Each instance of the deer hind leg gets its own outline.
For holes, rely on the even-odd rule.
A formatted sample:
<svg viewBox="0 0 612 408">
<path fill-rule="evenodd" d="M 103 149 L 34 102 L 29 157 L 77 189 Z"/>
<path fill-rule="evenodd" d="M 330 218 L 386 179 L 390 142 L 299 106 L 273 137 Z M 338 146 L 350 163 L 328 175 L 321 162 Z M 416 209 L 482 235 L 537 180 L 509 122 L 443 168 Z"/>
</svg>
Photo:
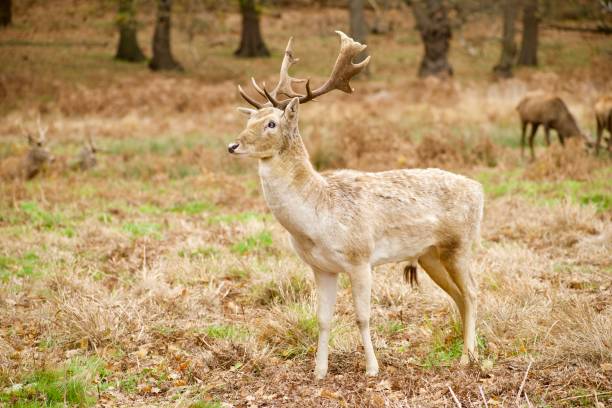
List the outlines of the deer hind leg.
<svg viewBox="0 0 612 408">
<path fill-rule="evenodd" d="M 595 149 L 595 154 L 597 157 L 599 153 L 599 149 L 602 137 L 603 131 L 603 125 L 599 119 L 597 119 L 597 135 Z"/>
<path fill-rule="evenodd" d="M 470 357 L 477 358 L 476 339 L 477 286 L 472 275 L 471 266 L 470 251 L 460 249 L 441 254 L 441 260 L 442 262 L 459 291 L 464 307 L 461 313 L 463 325 L 463 337 L 464 343 L 461 361 L 464 364 L 469 363 Z"/>
<path fill-rule="evenodd" d="M 550 145 L 550 127 L 547 125 L 545 125 L 545 141 L 548 148 Z"/>
<path fill-rule="evenodd" d="M 349 273 L 357 323 L 360 333 L 366 359 L 366 374 L 369 376 L 377 376 L 379 368 L 372 344 L 370 330 L 370 309 L 372 280 L 371 273 L 371 267 L 368 265 L 358 267 Z"/>
<path fill-rule="evenodd" d="M 440 287 L 453 299 L 457 306 L 463 322 L 463 327 L 464 347 L 461 362 L 465 363 L 469 362 L 469 353 L 474 353 L 475 332 L 475 310 L 473 302 L 466 294 L 471 293 L 463 289 L 463 281 L 455 278 L 458 274 L 454 264 L 441 257 L 439 251 L 434 247 L 419 258 L 419 262 L 423 268 L 436 284 Z M 445 267 L 447 263 L 450 268 Z"/>
<path fill-rule="evenodd" d="M 338 275 L 324 272 L 313 269 L 314 273 L 318 296 L 317 317 L 319 329 L 319 333 L 318 344 L 315 363 L 315 375 L 316 379 L 323 379 L 327 373 L 328 365 L 329 341 L 332 321 L 336 300 Z"/>
</svg>

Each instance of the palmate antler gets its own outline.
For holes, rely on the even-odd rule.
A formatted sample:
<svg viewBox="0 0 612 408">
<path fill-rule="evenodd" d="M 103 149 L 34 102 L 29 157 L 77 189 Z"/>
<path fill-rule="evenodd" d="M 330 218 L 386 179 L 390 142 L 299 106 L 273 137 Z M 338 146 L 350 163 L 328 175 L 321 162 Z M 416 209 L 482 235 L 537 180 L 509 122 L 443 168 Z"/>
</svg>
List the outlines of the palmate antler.
<svg viewBox="0 0 612 408">
<path fill-rule="evenodd" d="M 300 60 L 293 55 L 292 44 L 293 37 L 289 39 L 281 66 L 279 82 L 272 91 L 268 91 L 264 84 L 261 88 L 253 78 L 251 78 L 252 83 L 257 92 L 266 98 L 267 102 L 259 102 L 248 95 L 239 84 L 238 88 L 239 92 L 244 99 L 253 106 L 259 109 L 270 106 L 284 109 L 292 98 L 298 97 L 301 104 L 308 102 L 322 95 L 337 89 L 347 93 L 352 93 L 353 89 L 350 85 L 349 81 L 366 67 L 370 60 L 369 56 L 361 62 L 356 64 L 352 62 L 353 58 L 364 50 L 367 46 L 356 41 L 340 31 L 336 31 L 341 40 L 341 48 L 330 76 L 324 84 L 313 91 L 310 87 L 310 80 L 294 78 L 289 75 L 288 69 Z M 293 84 L 305 83 L 306 95 L 298 94 L 293 88 Z M 282 100 L 277 99 L 281 95 L 287 98 Z"/>
</svg>

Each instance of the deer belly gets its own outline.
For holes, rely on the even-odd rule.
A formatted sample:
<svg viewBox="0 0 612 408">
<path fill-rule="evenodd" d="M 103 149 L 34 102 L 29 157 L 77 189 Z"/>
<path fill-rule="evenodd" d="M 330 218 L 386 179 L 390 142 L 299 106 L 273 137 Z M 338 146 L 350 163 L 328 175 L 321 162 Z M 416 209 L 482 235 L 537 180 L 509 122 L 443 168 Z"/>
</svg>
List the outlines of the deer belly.
<svg viewBox="0 0 612 408">
<path fill-rule="evenodd" d="M 370 263 L 374 266 L 388 263 L 404 261 L 417 258 L 425 252 L 427 248 L 433 244 L 433 242 L 427 242 L 421 239 L 415 238 L 411 239 L 403 238 L 384 238 L 377 242 L 370 258 Z"/>
</svg>

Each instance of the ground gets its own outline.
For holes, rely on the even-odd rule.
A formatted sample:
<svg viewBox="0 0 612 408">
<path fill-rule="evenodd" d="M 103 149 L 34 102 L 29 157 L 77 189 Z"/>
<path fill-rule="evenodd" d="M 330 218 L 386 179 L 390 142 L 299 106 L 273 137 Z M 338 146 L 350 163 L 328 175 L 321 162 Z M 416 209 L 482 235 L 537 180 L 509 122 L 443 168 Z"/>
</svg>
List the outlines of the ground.
<svg viewBox="0 0 612 408">
<path fill-rule="evenodd" d="M 368 170 L 432 166 L 459 172 L 483 183 L 486 194 L 482 247 L 475 254 L 475 272 L 479 284 L 478 363 L 460 367 L 461 327 L 452 302 L 419 268 L 419 287 L 412 288 L 402 280 L 401 264 L 376 268 L 373 295 L 373 337 L 382 372 L 376 379 L 364 377 L 364 358 L 354 320 L 348 280 L 343 276 L 333 328 L 329 375 L 318 383 L 313 376 L 317 329 L 312 273 L 291 251 L 286 234 L 266 208 L 260 192 L 255 163 L 230 157 L 225 149 L 245 124 L 234 108 L 245 104 L 237 97 L 236 84 L 247 85 L 250 76 L 273 83 L 287 36 L 295 36 L 295 52 L 301 59 L 294 76 L 310 76 L 318 85 L 330 69 L 339 42 L 332 30 L 346 28 L 348 18 L 342 9 L 266 9 L 264 36 L 274 55 L 270 59 L 240 60 L 231 55 L 238 42 L 239 16 L 230 11 L 177 10 L 173 40 L 176 57 L 186 67 L 186 73 L 149 73 L 145 64 L 127 64 L 112 60 L 116 39 L 112 3 L 53 1 L 66 14 L 53 13 L 39 1 L 16 9 L 14 26 L 0 32 L 0 161 L 20 156 L 27 149 L 20 127 L 34 131 L 39 113 L 58 160 L 31 182 L 2 181 L 0 192 L 0 405 L 24 407 L 69 405 L 214 407 L 227 406 L 321 406 L 426 407 L 463 406 L 607 406 L 612 403 L 612 165 L 606 154 L 594 159 L 577 141 L 564 148 L 539 146 L 535 163 L 521 160 L 515 105 L 526 92 L 538 89 L 560 93 L 585 131 L 594 133 L 593 102 L 599 94 L 612 91 L 612 48 L 608 37 L 543 28 L 539 69 L 518 69 L 514 80 L 494 81 L 489 74 L 498 57 L 500 22 L 490 16 L 475 16 L 454 34 L 450 59 L 456 78 L 446 81 L 416 79 L 421 46 L 407 9 L 392 12 L 393 33 L 370 38 L 371 75 L 354 81 L 354 95 L 332 94 L 301 108 L 301 130 L 313 161 L 319 169 L 346 167 Z M 95 169 L 79 173 L 69 166 L 88 135 L 102 149 Z M 148 55 L 154 15 L 142 9 L 140 41 Z"/>
</svg>

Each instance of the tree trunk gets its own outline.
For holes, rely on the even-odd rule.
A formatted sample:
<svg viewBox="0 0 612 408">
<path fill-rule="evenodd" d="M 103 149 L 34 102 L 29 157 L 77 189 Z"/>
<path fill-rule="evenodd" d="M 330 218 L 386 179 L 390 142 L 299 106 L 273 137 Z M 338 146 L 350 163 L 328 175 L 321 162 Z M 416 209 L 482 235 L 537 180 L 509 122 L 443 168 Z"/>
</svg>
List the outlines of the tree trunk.
<svg viewBox="0 0 612 408">
<path fill-rule="evenodd" d="M 10 0 L 0 0 L 0 27 L 10 25 L 12 21 L 12 13 L 11 6 L 12 1 Z"/>
<path fill-rule="evenodd" d="M 149 65 L 150 69 L 155 70 L 183 70 L 182 66 L 176 61 L 172 55 L 170 45 L 171 19 L 171 10 L 172 0 L 157 0 L 158 5 L 157 18 L 153 39 L 153 57 Z"/>
<path fill-rule="evenodd" d="M 514 39 L 515 35 L 515 22 L 517 11 L 517 5 L 516 0 L 504 0 L 503 9 L 503 28 L 501 54 L 499 63 L 494 68 L 494 73 L 497 77 L 504 78 L 508 78 L 512 77 L 512 69 L 516 57 L 517 47 Z"/>
<path fill-rule="evenodd" d="M 350 37 L 362 44 L 366 44 L 367 30 L 367 26 L 364 15 L 364 0 L 349 0 Z M 367 49 L 358 54 L 354 59 L 354 62 L 358 63 L 364 60 L 368 55 Z"/>
<path fill-rule="evenodd" d="M 254 57 L 269 56 L 270 54 L 263 40 L 260 29 L 260 23 L 259 12 L 256 7 L 255 0 L 240 0 L 240 7 L 242 15 L 242 29 L 240 47 L 233 53 L 237 56 L 242 57 Z"/>
<path fill-rule="evenodd" d="M 448 61 L 447 57 L 450 46 L 450 40 L 452 36 L 450 23 L 448 19 L 447 12 L 442 0 L 415 0 L 410 2 L 417 26 L 424 45 L 425 52 L 419 68 L 419 76 L 423 77 L 431 75 L 438 76 L 452 76 L 453 72 L 452 68 Z"/>
<path fill-rule="evenodd" d="M 537 53 L 538 45 L 538 25 L 539 21 L 537 13 L 538 5 L 538 0 L 527 0 L 523 10 L 523 28 L 521 48 L 518 60 L 518 65 L 534 66 L 538 65 Z"/>
<path fill-rule="evenodd" d="M 140 62 L 146 59 L 137 42 L 137 24 L 134 11 L 133 0 L 119 0 L 118 29 L 119 27 L 119 41 L 115 58 L 121 60 L 132 62 Z"/>
</svg>

